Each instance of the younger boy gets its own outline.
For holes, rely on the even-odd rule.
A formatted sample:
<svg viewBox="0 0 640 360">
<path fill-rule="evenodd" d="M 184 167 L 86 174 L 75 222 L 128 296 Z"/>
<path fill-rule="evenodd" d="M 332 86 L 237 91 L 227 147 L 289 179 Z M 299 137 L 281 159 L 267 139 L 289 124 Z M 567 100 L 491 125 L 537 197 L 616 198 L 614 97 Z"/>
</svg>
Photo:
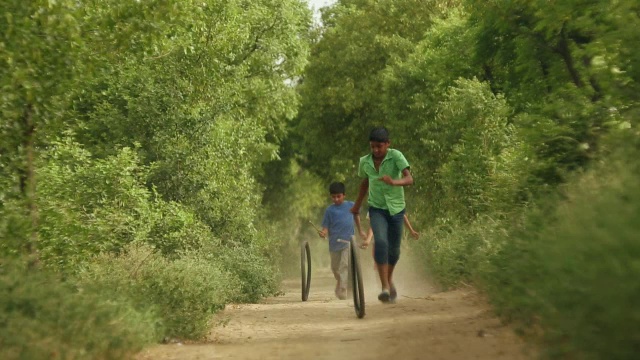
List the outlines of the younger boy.
<svg viewBox="0 0 640 360">
<path fill-rule="evenodd" d="M 368 200 L 370 221 L 374 239 L 374 257 L 383 289 L 377 298 L 385 303 L 396 301 L 397 293 L 392 278 L 394 269 L 399 259 L 405 209 L 405 203 L 403 186 L 414 184 L 409 168 L 409 164 L 401 152 L 390 148 L 389 132 L 383 127 L 376 127 L 371 132 L 369 138 L 371 153 L 360 158 L 358 176 L 363 178 L 358 196 L 351 212 L 357 215 L 364 197 L 368 194 Z"/>
<path fill-rule="evenodd" d="M 322 230 L 318 231 L 319 236 L 323 238 L 329 235 L 329 248 L 331 259 L 331 269 L 337 282 L 335 290 L 335 294 L 337 298 L 342 300 L 346 299 L 346 292 L 348 277 L 349 242 L 354 234 L 354 220 L 360 229 L 359 217 L 351 213 L 350 210 L 354 204 L 352 201 L 345 201 L 345 185 L 340 182 L 335 182 L 330 184 L 329 191 L 333 204 L 327 207 L 322 223 Z M 338 240 L 345 240 L 348 242 L 343 242 Z"/>
</svg>

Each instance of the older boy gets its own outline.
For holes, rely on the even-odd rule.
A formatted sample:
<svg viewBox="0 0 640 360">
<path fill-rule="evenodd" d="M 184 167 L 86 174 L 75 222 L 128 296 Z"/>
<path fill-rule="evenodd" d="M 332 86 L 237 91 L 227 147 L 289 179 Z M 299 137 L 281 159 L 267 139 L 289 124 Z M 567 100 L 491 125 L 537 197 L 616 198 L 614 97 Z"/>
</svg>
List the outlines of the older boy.
<svg viewBox="0 0 640 360">
<path fill-rule="evenodd" d="M 358 196 L 354 205 L 350 211 L 354 214 L 358 214 L 363 199 L 368 193 L 369 216 L 374 239 L 374 257 L 377 267 L 382 287 L 378 299 L 384 303 L 393 302 L 397 297 L 397 291 L 393 283 L 392 277 L 394 269 L 399 259 L 405 209 L 404 186 L 414 184 L 409 164 L 401 152 L 390 148 L 389 132 L 383 127 L 377 127 L 372 130 L 369 137 L 371 153 L 360 158 L 358 176 L 363 178 Z"/>
<path fill-rule="evenodd" d="M 335 294 L 337 298 L 342 300 L 346 299 L 346 292 L 348 276 L 349 243 L 338 240 L 350 240 L 354 234 L 354 220 L 360 230 L 359 217 L 349 211 L 355 204 L 351 201 L 345 201 L 345 185 L 340 182 L 335 182 L 330 184 L 329 191 L 333 204 L 327 207 L 322 223 L 322 229 L 318 233 L 323 239 L 329 234 L 329 247 L 331 259 L 331 269 L 337 282 L 335 290 Z"/>
</svg>

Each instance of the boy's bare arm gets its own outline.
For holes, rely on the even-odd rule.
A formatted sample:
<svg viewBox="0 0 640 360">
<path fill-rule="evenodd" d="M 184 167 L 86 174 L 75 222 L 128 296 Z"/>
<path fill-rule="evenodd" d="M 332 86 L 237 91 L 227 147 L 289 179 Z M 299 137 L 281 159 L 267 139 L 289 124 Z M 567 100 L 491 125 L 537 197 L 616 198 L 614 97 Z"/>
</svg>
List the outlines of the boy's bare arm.
<svg viewBox="0 0 640 360">
<path fill-rule="evenodd" d="M 323 226 L 322 230 L 318 231 L 319 236 L 322 238 L 326 238 L 326 237 L 328 233 L 328 228 L 324 227 Z"/>
<path fill-rule="evenodd" d="M 412 185 L 413 183 L 413 179 L 411 174 L 409 170 L 409 168 L 405 168 L 402 172 L 402 178 L 396 180 L 392 179 L 389 175 L 385 175 L 378 179 L 389 185 L 398 186 L 403 186 Z"/>
<path fill-rule="evenodd" d="M 373 231 L 371 227 L 369 227 L 369 228 L 366 235 L 366 239 L 365 241 L 367 244 L 370 243 L 373 238 Z"/>
<path fill-rule="evenodd" d="M 405 224 L 408 228 L 411 234 L 411 235 L 414 239 L 418 239 L 419 237 L 419 233 L 416 231 L 415 231 L 410 222 L 407 215 L 405 213 L 404 218 L 404 222 Z"/>
<path fill-rule="evenodd" d="M 364 240 L 366 236 L 361 227 L 361 224 L 359 214 L 355 213 L 353 214 L 354 218 L 354 221 L 356 225 L 357 230 L 360 237 Z"/>
<path fill-rule="evenodd" d="M 371 241 L 373 238 L 373 232 L 371 227 L 369 227 L 368 232 L 367 230 L 366 236 L 360 247 L 363 249 L 366 249 L 371 242 Z"/>
<path fill-rule="evenodd" d="M 367 195 L 369 186 L 369 182 L 368 178 L 364 179 L 363 179 L 360 185 L 358 196 L 352 208 L 351 207 L 351 212 L 354 214 L 359 214 L 360 208 L 363 200 L 366 195 Z"/>
</svg>

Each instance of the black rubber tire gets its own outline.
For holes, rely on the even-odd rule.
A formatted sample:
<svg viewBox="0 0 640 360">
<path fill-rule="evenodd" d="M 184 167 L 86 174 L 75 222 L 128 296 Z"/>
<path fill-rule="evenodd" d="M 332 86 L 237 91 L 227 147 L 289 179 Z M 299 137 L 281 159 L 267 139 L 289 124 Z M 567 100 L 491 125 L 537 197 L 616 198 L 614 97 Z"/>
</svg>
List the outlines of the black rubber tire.
<svg viewBox="0 0 640 360">
<path fill-rule="evenodd" d="M 363 283 L 361 275 L 361 270 L 359 262 L 355 240 L 352 239 L 350 243 L 350 263 L 351 277 L 352 291 L 354 306 L 355 311 L 358 318 L 363 318 L 365 315 L 365 303 L 364 290 Z"/>
<path fill-rule="evenodd" d="M 304 242 L 301 246 L 301 285 L 302 301 L 307 301 L 309 293 L 310 288 L 311 276 L 311 260 L 310 247 L 308 242 Z"/>
</svg>

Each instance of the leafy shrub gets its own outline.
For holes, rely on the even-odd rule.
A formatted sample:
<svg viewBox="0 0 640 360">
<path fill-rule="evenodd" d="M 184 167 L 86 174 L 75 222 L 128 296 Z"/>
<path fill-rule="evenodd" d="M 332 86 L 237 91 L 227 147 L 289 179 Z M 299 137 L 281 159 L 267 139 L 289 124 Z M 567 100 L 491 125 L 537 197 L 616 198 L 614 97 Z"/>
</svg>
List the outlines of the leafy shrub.
<svg viewBox="0 0 640 360">
<path fill-rule="evenodd" d="M 63 282 L 55 276 L 44 271 L 35 269 L 27 269 L 23 263 L 14 261 L 9 262 L 5 261 L 0 267 L 0 344 L 3 359 L 119 359 L 128 358 L 154 339 L 154 318 L 150 312 L 136 310 L 127 302 L 116 302 L 103 299 L 100 294 L 92 291 L 77 291 L 69 282 Z"/>
<path fill-rule="evenodd" d="M 44 164 L 38 172 L 40 181 L 38 193 L 40 218 L 39 234 L 41 240 L 38 247 L 43 261 L 48 265 L 63 269 L 70 268 L 75 263 L 104 251 L 120 251 L 124 245 L 135 240 L 146 238 L 149 230 L 151 211 L 150 193 L 146 188 L 143 181 L 145 169 L 139 165 L 136 155 L 130 149 L 124 148 L 115 156 L 96 160 L 79 145 L 67 139 L 63 141 L 55 143 L 43 157 Z"/>
<path fill-rule="evenodd" d="M 146 169 L 131 150 L 126 148 L 120 150 L 117 155 L 95 160 L 78 144 L 68 140 L 54 143 L 45 156 L 46 164 L 38 173 L 43 181 L 39 189 L 39 200 L 41 224 L 39 230 L 41 236 L 40 249 L 43 261 L 60 269 L 70 268 L 75 263 L 102 252 L 120 252 L 123 246 L 134 241 L 144 241 L 161 250 L 164 255 L 173 256 L 182 251 L 199 249 L 205 244 L 211 241 L 212 235 L 208 227 L 203 224 L 196 215 L 185 206 L 173 201 L 168 202 L 153 196 L 144 183 Z"/>
<path fill-rule="evenodd" d="M 107 289 L 118 297 L 129 298 L 139 309 L 153 309 L 160 318 L 159 332 L 166 336 L 193 339 L 199 339 L 206 335 L 210 328 L 212 315 L 223 308 L 230 299 L 235 297 L 238 286 L 238 280 L 211 260 L 210 256 L 195 252 L 188 252 L 174 260 L 169 260 L 147 245 L 132 244 L 119 256 L 107 254 L 100 255 L 80 273 L 82 287 Z"/>
<path fill-rule="evenodd" d="M 242 246 L 226 247 L 218 256 L 223 266 L 234 274 L 240 280 L 240 291 L 231 299 L 235 302 L 255 302 L 263 297 L 275 294 L 277 291 L 278 281 L 278 274 L 276 270 L 277 263 L 271 261 L 265 256 L 261 255 L 260 251 L 254 245 Z"/>
<path fill-rule="evenodd" d="M 610 359 L 635 359 L 640 350 L 640 308 L 637 301 L 640 297 L 640 287 L 637 280 L 640 276 L 640 243 L 637 239 L 640 231 L 640 189 L 637 185 L 640 169 L 636 160 L 640 151 L 637 147 L 621 157 L 615 156 L 568 184 L 563 200 L 530 212 L 521 227 L 511 232 L 511 236 L 502 249 L 492 258 L 493 266 L 485 275 L 487 287 L 499 309 L 504 315 L 521 321 L 526 325 L 540 325 L 544 331 L 548 356 L 553 358 Z"/>
<path fill-rule="evenodd" d="M 437 179 L 441 184 L 443 191 L 441 203 L 450 214 L 472 219 L 476 215 L 497 208 L 511 208 L 522 177 L 526 174 L 523 167 L 526 157 L 525 148 L 521 145 L 514 127 L 509 124 L 509 116 L 512 111 L 503 97 L 494 95 L 488 84 L 474 80 L 459 79 L 449 88 L 445 98 L 438 106 L 438 114 L 434 122 L 428 122 L 424 124 L 425 142 L 436 146 L 436 158 L 442 158 L 443 162 L 437 170 Z"/>
<path fill-rule="evenodd" d="M 186 207 L 176 202 L 157 199 L 153 202 L 154 208 L 153 217 L 151 226 L 145 242 L 160 250 L 164 256 L 171 257 L 177 257 L 181 253 L 185 251 L 194 251 L 200 249 L 205 245 L 218 244 L 219 240 L 214 238 L 209 228 L 201 222 L 197 216 Z"/>
<path fill-rule="evenodd" d="M 4 202 L 0 201 L 0 258 L 14 257 L 19 257 L 24 249 L 25 242 L 31 229 L 30 219 L 23 202 L 12 199 Z"/>
<path fill-rule="evenodd" d="M 439 223 L 423 232 L 417 245 L 427 257 L 425 263 L 441 285 L 448 287 L 454 286 L 462 281 L 477 280 L 478 275 L 489 266 L 490 256 L 500 249 L 503 241 L 498 233 L 504 232 L 502 223 L 487 216 L 483 216 L 470 223 L 448 219 L 440 219 Z"/>
</svg>

